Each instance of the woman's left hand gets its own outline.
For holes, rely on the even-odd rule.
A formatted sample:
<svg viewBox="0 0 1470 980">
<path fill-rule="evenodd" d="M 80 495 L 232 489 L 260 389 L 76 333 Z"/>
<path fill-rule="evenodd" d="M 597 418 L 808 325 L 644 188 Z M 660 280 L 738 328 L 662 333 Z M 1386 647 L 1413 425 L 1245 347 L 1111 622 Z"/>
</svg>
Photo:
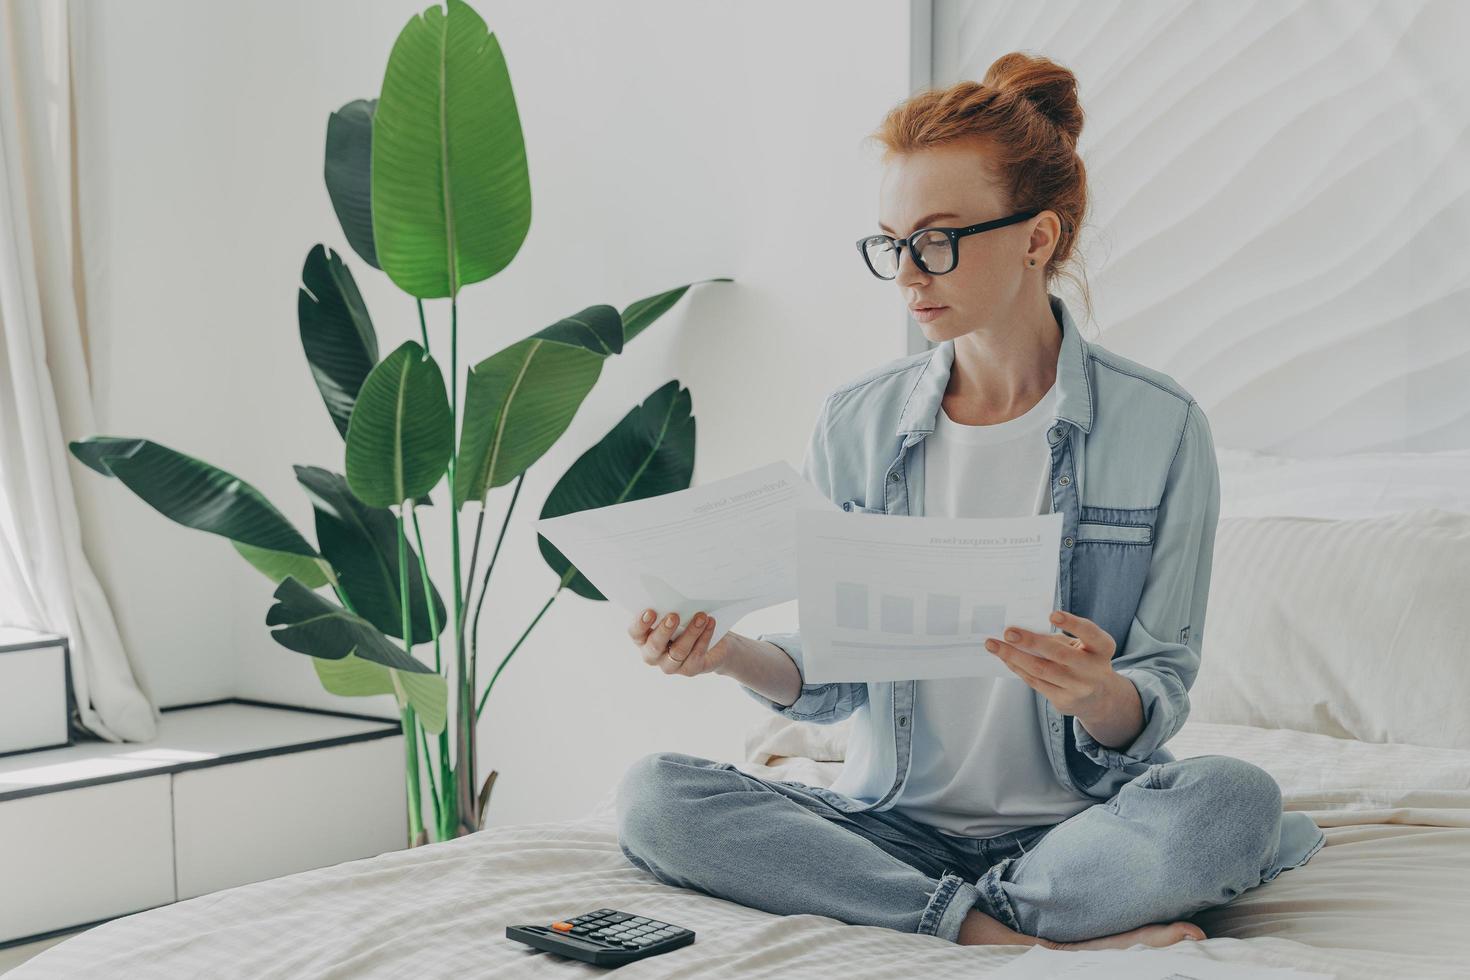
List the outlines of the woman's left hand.
<svg viewBox="0 0 1470 980">
<path fill-rule="evenodd" d="M 1027 684 L 1044 695 L 1063 715 L 1086 716 L 1104 704 L 1120 678 L 1113 669 L 1111 661 L 1117 646 L 1109 633 L 1087 618 L 1056 610 L 1051 615 L 1051 621 L 1067 633 L 1041 634 L 1015 626 L 1007 626 L 1002 639 L 989 638 L 985 643 L 986 648 Z"/>
</svg>

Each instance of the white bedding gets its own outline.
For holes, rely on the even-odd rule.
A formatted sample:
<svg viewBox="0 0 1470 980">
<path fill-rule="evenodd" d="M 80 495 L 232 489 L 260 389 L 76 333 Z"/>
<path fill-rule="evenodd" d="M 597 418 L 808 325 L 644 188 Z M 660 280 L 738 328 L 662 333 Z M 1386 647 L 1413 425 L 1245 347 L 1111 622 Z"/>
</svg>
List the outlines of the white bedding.
<svg viewBox="0 0 1470 980">
<path fill-rule="evenodd" d="M 985 976 L 1026 951 L 1024 946 L 961 947 L 936 938 L 844 923 L 819 915 L 777 916 L 695 892 L 667 886 L 627 863 L 616 844 L 611 786 L 596 809 L 579 820 L 489 828 L 471 836 L 222 891 L 102 924 L 44 951 L 6 976 L 6 980 L 88 976 L 113 978 L 504 977 L 601 975 L 604 969 L 532 950 L 503 936 L 506 923 L 541 922 L 603 906 L 632 910 L 689 927 L 698 933 L 693 945 L 619 968 L 618 977 L 810 976 L 814 977 Z M 1306 969 L 1349 978 L 1465 977 L 1470 937 L 1470 751 L 1363 743 L 1292 731 L 1190 722 L 1168 746 L 1179 757 L 1230 754 L 1258 764 L 1278 778 L 1287 809 L 1307 810 L 1326 832 L 1327 844 L 1310 862 L 1195 918 L 1209 939 L 1169 947 L 1186 955 Z M 841 763 L 793 757 L 768 765 L 744 761 L 740 767 L 763 777 L 830 785 Z"/>
</svg>

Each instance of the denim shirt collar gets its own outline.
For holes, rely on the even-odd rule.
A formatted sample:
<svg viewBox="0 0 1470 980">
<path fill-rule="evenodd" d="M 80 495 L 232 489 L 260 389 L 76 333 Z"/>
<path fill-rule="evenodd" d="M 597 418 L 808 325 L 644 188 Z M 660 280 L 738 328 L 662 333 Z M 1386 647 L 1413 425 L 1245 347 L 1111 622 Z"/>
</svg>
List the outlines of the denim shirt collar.
<svg viewBox="0 0 1470 980">
<path fill-rule="evenodd" d="M 1081 336 L 1067 306 L 1058 296 L 1048 293 L 1049 303 L 1062 331 L 1062 342 L 1057 361 L 1057 387 L 1056 418 L 1076 425 L 1085 433 L 1091 433 L 1094 410 L 1093 394 L 1086 363 L 1088 356 L 1087 343 Z M 909 396 L 900 417 L 896 433 L 899 437 L 933 433 L 938 411 L 947 386 L 954 358 L 954 339 L 949 339 L 935 346 L 926 367 Z M 909 437 L 906 444 L 917 440 Z"/>
</svg>

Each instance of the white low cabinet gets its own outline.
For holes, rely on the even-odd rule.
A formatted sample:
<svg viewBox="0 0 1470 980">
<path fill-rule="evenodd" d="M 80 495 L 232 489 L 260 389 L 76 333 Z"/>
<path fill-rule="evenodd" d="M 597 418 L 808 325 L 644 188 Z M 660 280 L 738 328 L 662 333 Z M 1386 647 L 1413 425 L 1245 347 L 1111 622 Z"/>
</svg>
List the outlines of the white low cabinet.
<svg viewBox="0 0 1470 980">
<path fill-rule="evenodd" d="M 62 747 L 70 744 L 69 708 L 74 701 L 67 640 L 63 636 L 14 627 L 0 626 L 0 756 Z"/>
<path fill-rule="evenodd" d="M 27 943 L 113 918 L 230 887 L 380 854 L 407 846 L 407 811 L 402 730 L 396 720 L 232 699 L 164 709 L 157 737 L 149 743 L 78 741 L 64 748 L 0 756 L 0 947 Z"/>
<path fill-rule="evenodd" d="M 402 737 L 380 739 L 174 774 L 175 857 L 179 900 L 234 886 L 394 850 L 406 846 L 406 811 Z"/>
<path fill-rule="evenodd" d="M 169 775 L 158 775 L 37 795 L 0 803 L 0 849 L 3 853 L 0 894 L 0 939 L 14 939 L 174 902 L 173 849 Z"/>
</svg>

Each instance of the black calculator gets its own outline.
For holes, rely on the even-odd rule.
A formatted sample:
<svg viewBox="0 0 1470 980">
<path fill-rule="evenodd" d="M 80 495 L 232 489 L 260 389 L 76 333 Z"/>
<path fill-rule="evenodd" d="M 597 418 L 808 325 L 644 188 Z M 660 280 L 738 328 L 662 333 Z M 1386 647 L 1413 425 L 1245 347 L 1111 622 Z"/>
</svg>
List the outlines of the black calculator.
<svg viewBox="0 0 1470 980">
<path fill-rule="evenodd" d="M 662 921 L 609 908 L 604 908 L 572 918 L 553 922 L 548 925 L 511 925 L 506 927 L 506 937 L 534 947 L 602 966 L 616 966 L 683 947 L 694 941 L 695 932 Z"/>
</svg>

